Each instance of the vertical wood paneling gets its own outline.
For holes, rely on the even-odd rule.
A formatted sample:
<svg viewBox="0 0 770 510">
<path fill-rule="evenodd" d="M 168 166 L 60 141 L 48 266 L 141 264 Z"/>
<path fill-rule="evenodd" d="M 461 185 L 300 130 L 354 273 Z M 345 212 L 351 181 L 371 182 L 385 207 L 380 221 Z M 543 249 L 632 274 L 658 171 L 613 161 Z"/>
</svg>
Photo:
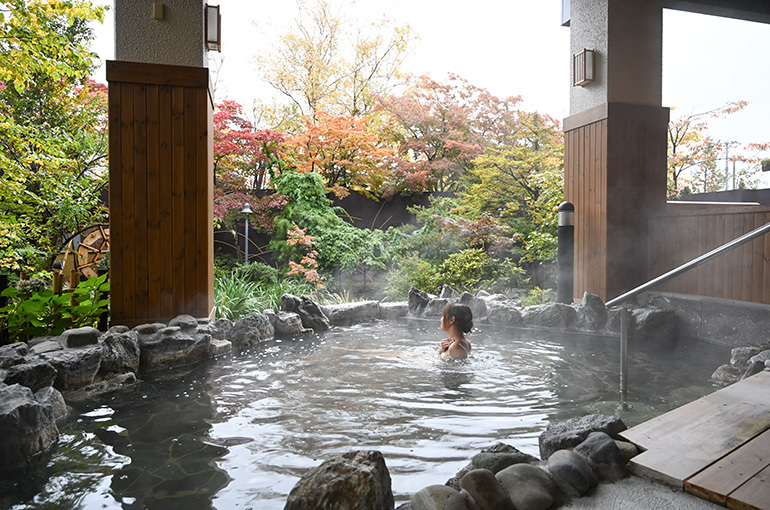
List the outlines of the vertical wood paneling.
<svg viewBox="0 0 770 510">
<path fill-rule="evenodd" d="M 770 220 L 770 207 L 758 206 L 724 211 L 710 209 L 682 214 L 659 215 L 650 218 L 651 245 L 670 246 L 667 257 L 650 256 L 650 271 L 648 279 L 656 277 L 763 225 Z M 768 255 L 770 248 L 770 235 L 765 235 L 725 253 L 661 286 L 660 290 L 681 293 L 770 304 Z"/>
<path fill-rule="evenodd" d="M 111 246 L 111 314 L 115 323 L 130 325 L 169 319 L 185 312 L 198 317 L 210 315 L 213 305 L 213 181 L 211 177 L 213 152 L 211 127 L 212 109 L 208 99 L 206 69 L 120 62 L 109 62 L 108 67 L 109 90 Z"/>
<path fill-rule="evenodd" d="M 720 261 L 715 259 L 714 264 L 715 286 L 712 296 L 715 297 L 719 297 L 723 296 L 725 291 L 724 274 L 720 265 Z M 727 240 L 725 232 L 725 227 L 726 217 L 723 215 L 715 215 L 716 219 L 715 238 L 716 240 L 714 248 L 723 245 Z"/>
<path fill-rule="evenodd" d="M 148 317 L 148 294 L 149 290 L 148 277 L 148 234 L 147 230 L 148 222 L 147 210 L 148 198 L 147 163 L 147 133 L 146 86 L 138 83 L 134 88 L 134 199 L 135 208 L 134 213 L 134 256 L 133 260 L 135 267 L 135 313 L 137 317 Z"/>
<path fill-rule="evenodd" d="M 115 251 L 121 252 L 124 264 L 121 279 L 118 272 L 112 272 L 111 279 L 120 279 L 123 284 L 123 295 L 117 298 L 122 298 L 124 312 L 127 317 L 136 317 L 136 287 L 135 270 L 136 266 L 133 262 L 135 258 L 135 206 L 134 151 L 134 130 L 133 126 L 134 104 L 134 84 L 127 84 L 121 88 L 121 135 L 122 142 L 121 159 L 121 166 L 123 190 L 122 201 L 123 206 L 122 211 L 119 215 L 122 220 L 120 228 L 123 234 L 123 248 Z M 116 245 L 112 243 L 111 248 L 111 253 Z M 111 203 L 111 211 L 115 210 Z"/>
<path fill-rule="evenodd" d="M 172 88 L 167 86 L 161 86 L 159 90 L 159 167 L 160 171 L 159 180 L 159 194 L 162 198 L 160 204 L 160 249 L 161 253 L 160 266 L 160 313 L 162 317 L 172 316 L 174 309 L 174 295 L 173 278 L 174 274 L 173 242 L 174 238 L 173 223 L 173 153 L 172 149 L 173 139 Z"/>
<path fill-rule="evenodd" d="M 110 156 L 109 185 L 109 206 L 115 210 L 123 210 L 122 163 L 122 136 L 110 136 L 108 142 L 108 148 Z M 108 128 L 110 133 L 121 133 L 122 128 L 121 105 L 122 89 L 125 85 L 118 83 L 110 83 L 108 89 Z M 126 315 L 123 297 L 125 293 L 123 280 L 111 278 L 111 290 L 110 309 L 113 316 L 122 317 Z M 110 239 L 112 244 L 120 246 L 125 244 L 123 234 L 122 215 L 110 215 Z M 111 274 L 124 274 L 123 251 L 112 250 L 110 256 Z"/>
<path fill-rule="evenodd" d="M 160 201 L 160 126 L 159 87 L 155 85 L 147 85 L 147 255 L 148 277 L 148 310 L 160 310 L 161 268 Z"/>
<path fill-rule="evenodd" d="M 185 150 L 184 155 L 184 199 L 185 221 L 190 226 L 184 229 L 184 240 L 186 252 L 184 259 L 184 313 L 193 314 L 197 290 L 196 283 L 198 277 L 197 251 L 196 243 L 197 237 L 194 227 L 196 214 L 198 209 L 196 202 L 197 197 L 195 172 L 197 155 L 197 148 L 195 144 L 197 136 L 196 129 L 195 111 L 196 103 L 194 89 L 185 88 L 184 93 L 184 113 L 185 117 L 184 134 Z"/>
<path fill-rule="evenodd" d="M 213 192 L 212 185 L 209 181 L 208 167 L 213 156 L 213 148 L 209 151 L 209 133 L 208 129 L 210 118 L 209 114 L 207 89 L 196 89 L 196 147 L 198 151 L 195 170 L 196 178 L 196 203 L 197 207 L 196 222 L 196 259 L 199 268 L 205 268 L 209 263 L 209 257 L 211 253 L 211 263 L 213 268 L 213 224 L 211 219 L 213 214 Z M 209 309 L 210 298 L 213 297 L 213 272 L 210 281 L 205 271 L 196 271 L 196 310 L 204 310 Z M 207 292 L 210 284 L 211 293 Z"/>
<path fill-rule="evenodd" d="M 186 255 L 185 246 L 185 203 L 184 199 L 185 181 L 185 129 L 184 106 L 184 89 L 174 88 L 172 95 L 172 189 L 172 250 L 171 254 L 173 271 L 172 276 L 174 292 L 174 310 L 178 310 L 181 306 L 183 311 L 186 298 L 184 293 L 185 275 L 185 259 Z"/>
<path fill-rule="evenodd" d="M 595 293 L 606 300 L 644 281 L 648 260 L 646 215 L 665 204 L 665 162 L 667 109 L 614 103 L 607 103 L 565 120 L 565 183 L 565 197 L 574 203 L 576 209 L 575 256 L 575 298 L 580 299 L 585 291 Z"/>
<path fill-rule="evenodd" d="M 758 238 L 750 243 L 751 249 L 751 255 L 752 259 L 751 264 L 752 273 L 751 277 L 752 283 L 751 296 L 746 300 L 754 302 L 762 302 L 763 263 L 763 247 L 764 243 L 762 238 Z M 765 215 L 761 213 L 755 213 L 752 229 L 761 227 L 765 222 Z"/>
<path fill-rule="evenodd" d="M 763 273 L 764 277 L 762 281 L 762 303 L 770 303 L 770 235 L 765 235 L 763 238 L 763 252 L 762 259 Z M 770 214 L 766 212 L 765 215 L 765 224 L 770 220 Z"/>
</svg>

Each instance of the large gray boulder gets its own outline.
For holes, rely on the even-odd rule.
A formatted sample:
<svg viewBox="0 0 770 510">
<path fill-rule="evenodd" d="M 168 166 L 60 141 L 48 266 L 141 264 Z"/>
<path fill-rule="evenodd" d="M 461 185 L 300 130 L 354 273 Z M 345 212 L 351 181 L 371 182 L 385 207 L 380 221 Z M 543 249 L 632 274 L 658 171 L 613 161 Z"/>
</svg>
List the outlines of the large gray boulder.
<svg viewBox="0 0 770 510">
<path fill-rule="evenodd" d="M 92 384 L 100 368 L 102 355 L 102 348 L 99 344 L 95 345 L 77 348 L 71 348 L 46 352 L 39 354 L 41 358 L 51 364 L 56 369 L 57 375 L 53 385 L 60 391 L 74 390 Z"/>
<path fill-rule="evenodd" d="M 430 300 L 437 297 L 415 287 L 410 287 L 408 294 L 408 300 L 409 314 L 418 317 L 422 316 L 424 311 Z"/>
<path fill-rule="evenodd" d="M 210 358 L 213 350 L 211 336 L 207 334 L 199 335 L 189 328 L 185 331 L 179 326 L 167 326 L 153 333 L 147 331 L 143 334 L 136 335 L 140 350 L 140 368 L 144 370 L 153 370 L 194 364 Z"/>
<path fill-rule="evenodd" d="M 577 312 L 572 306 L 562 303 L 547 303 L 542 305 L 536 305 L 524 307 L 522 316 L 524 325 L 529 326 L 549 328 L 565 330 L 574 328 L 577 320 Z"/>
<path fill-rule="evenodd" d="M 99 374 L 102 378 L 107 378 L 114 374 L 122 374 L 128 372 L 136 373 L 140 365 L 140 348 L 136 335 L 129 332 L 120 333 L 108 332 L 100 340 L 102 351 L 102 356 Z"/>
<path fill-rule="evenodd" d="M 320 332 L 328 330 L 331 325 L 329 319 L 323 312 L 318 304 L 307 296 L 294 296 L 290 294 L 285 294 L 281 297 L 280 310 L 288 312 L 294 312 L 298 314 L 302 321 L 303 327 L 312 329 L 316 332 Z"/>
<path fill-rule="evenodd" d="M 450 487 L 443 485 L 431 485 L 422 489 L 413 495 L 410 501 L 412 510 L 479 510 L 473 499 L 467 491 L 458 491 Z"/>
<path fill-rule="evenodd" d="M 440 292 L 438 297 L 441 298 L 447 299 L 451 301 L 456 301 L 461 297 L 461 293 L 456 290 L 449 285 L 443 284 Z"/>
<path fill-rule="evenodd" d="M 740 380 L 746 371 L 747 370 L 741 367 L 729 364 L 723 364 L 717 368 L 711 376 L 712 382 L 718 386 L 723 387 L 728 386 Z"/>
<path fill-rule="evenodd" d="M 379 305 L 379 318 L 385 320 L 390 320 L 399 319 L 405 317 L 409 311 L 408 302 L 381 302 Z"/>
<path fill-rule="evenodd" d="M 322 306 L 321 309 L 328 318 L 332 325 L 346 325 L 376 320 L 380 317 L 380 305 L 378 301 L 363 301 L 330 305 Z"/>
<path fill-rule="evenodd" d="M 549 471 L 561 489 L 567 494 L 571 496 L 582 496 L 598 484 L 598 479 L 590 464 L 585 458 L 571 450 L 558 450 L 548 458 L 547 465 Z"/>
<path fill-rule="evenodd" d="M 199 321 L 191 315 L 187 314 L 182 314 L 174 318 L 169 321 L 168 326 L 173 327 L 179 327 L 181 331 L 192 334 L 192 332 L 196 331 L 199 325 Z M 204 322 L 208 323 L 208 318 Z"/>
<path fill-rule="evenodd" d="M 32 357 L 27 359 L 25 363 L 18 364 L 9 368 L 7 373 L 3 382 L 8 385 L 18 384 L 30 388 L 33 393 L 43 388 L 52 386 L 57 376 L 57 371 L 52 364 L 38 357 Z"/>
<path fill-rule="evenodd" d="M 484 449 L 473 457 L 470 461 L 474 469 L 489 469 L 492 473 L 496 473 L 514 464 L 523 463 L 535 462 L 539 460 L 533 456 L 522 452 L 512 446 L 499 442 L 492 446 Z"/>
<path fill-rule="evenodd" d="M 507 492 L 513 504 L 516 509 L 539 510 L 545 510 L 551 507 L 555 501 L 557 492 L 556 487 L 548 472 L 535 465 L 522 463 L 509 466 L 496 474 L 496 477 Z"/>
<path fill-rule="evenodd" d="M 42 388 L 34 393 L 35 399 L 43 406 L 51 410 L 53 417 L 57 424 L 59 424 L 69 416 L 69 409 L 62 394 L 57 390 L 51 386 L 46 387 Z"/>
<path fill-rule="evenodd" d="M 574 451 L 588 459 L 599 476 L 604 479 L 613 481 L 618 480 L 626 474 L 625 467 L 626 461 L 616 441 L 603 432 L 591 432 L 585 440 L 574 448 Z"/>
<path fill-rule="evenodd" d="M 28 469 L 37 465 L 41 456 L 54 445 L 58 437 L 58 430 L 53 409 L 49 406 L 40 403 L 29 388 L 16 384 L 8 386 L 0 384 L 0 429 L 2 433 L 2 439 L 0 443 L 0 475 L 18 475 Z"/>
<path fill-rule="evenodd" d="M 29 352 L 29 348 L 27 344 L 23 342 L 16 342 L 18 343 L 9 344 L 0 346 L 0 369 L 6 369 L 14 365 L 26 362 L 25 361 L 25 357 Z"/>
<path fill-rule="evenodd" d="M 271 310 L 266 310 L 262 313 L 268 318 L 274 329 L 274 336 L 277 338 L 295 338 L 303 336 L 314 332 L 309 328 L 304 328 L 299 314 L 292 312 L 279 311 L 278 314 Z"/>
<path fill-rule="evenodd" d="M 668 309 L 646 308 L 639 308 L 632 311 L 634 327 L 631 334 L 636 338 L 640 339 L 646 343 L 659 344 L 668 344 L 678 339 L 679 325 L 679 320 L 675 310 Z"/>
<path fill-rule="evenodd" d="M 457 300 L 451 300 L 447 298 L 431 298 L 425 307 L 422 313 L 423 317 L 435 318 L 439 318 L 442 316 L 444 308 L 449 304 Z"/>
<path fill-rule="evenodd" d="M 558 450 L 572 448 L 584 441 L 591 432 L 604 432 L 614 439 L 620 439 L 618 434 L 627 428 L 623 421 L 615 416 L 601 415 L 595 414 L 570 419 L 564 422 L 551 423 L 539 437 L 540 456 L 544 460 L 549 458 L 551 454 Z"/>
<path fill-rule="evenodd" d="M 255 314 L 238 320 L 234 323 L 227 339 L 233 344 L 233 348 L 238 349 L 246 348 L 263 340 L 274 337 L 274 329 L 268 318 L 263 314 L 257 313 Z"/>
<path fill-rule="evenodd" d="M 460 486 L 469 493 L 480 510 L 515 510 L 507 491 L 506 490 L 492 472 L 486 469 L 476 469 L 465 474 L 460 481 Z"/>
<path fill-rule="evenodd" d="M 59 342 L 66 348 L 72 348 L 90 345 L 96 345 L 101 334 L 98 329 L 87 326 L 67 330 L 62 333 L 59 338 Z"/>
<path fill-rule="evenodd" d="M 522 311 L 509 300 L 490 300 L 485 303 L 487 317 L 489 322 L 506 325 L 517 326 L 521 325 L 523 321 Z"/>
<path fill-rule="evenodd" d="M 337 510 L 350 509 L 393 510 L 394 504 L 390 476 L 381 453 L 377 451 L 353 451 L 335 457 L 324 462 L 319 466 L 308 471 L 293 487 L 286 502 L 284 510 Z"/>
<path fill-rule="evenodd" d="M 587 292 L 585 292 L 582 300 L 577 309 L 577 327 L 578 329 L 596 332 L 603 330 L 608 320 L 608 314 L 607 309 L 604 303 L 598 295 Z"/>
<path fill-rule="evenodd" d="M 487 306 L 484 300 L 467 292 L 463 292 L 458 301 L 460 303 L 470 307 L 475 321 L 487 316 Z"/>
</svg>

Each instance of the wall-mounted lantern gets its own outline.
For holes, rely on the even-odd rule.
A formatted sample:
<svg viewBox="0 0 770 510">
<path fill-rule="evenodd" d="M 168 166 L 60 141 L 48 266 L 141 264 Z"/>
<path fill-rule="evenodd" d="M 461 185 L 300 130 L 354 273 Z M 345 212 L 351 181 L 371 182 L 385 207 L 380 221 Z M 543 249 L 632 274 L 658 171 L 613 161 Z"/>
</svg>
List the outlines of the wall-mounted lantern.
<svg viewBox="0 0 770 510">
<path fill-rule="evenodd" d="M 573 55 L 573 86 L 584 86 L 594 81 L 594 74 L 595 68 L 594 64 L 595 54 L 594 50 L 585 49 L 580 52 Z"/>
<path fill-rule="evenodd" d="M 221 52 L 221 22 L 220 7 L 206 4 L 205 9 L 205 20 L 206 48 L 210 51 L 215 50 Z"/>
</svg>

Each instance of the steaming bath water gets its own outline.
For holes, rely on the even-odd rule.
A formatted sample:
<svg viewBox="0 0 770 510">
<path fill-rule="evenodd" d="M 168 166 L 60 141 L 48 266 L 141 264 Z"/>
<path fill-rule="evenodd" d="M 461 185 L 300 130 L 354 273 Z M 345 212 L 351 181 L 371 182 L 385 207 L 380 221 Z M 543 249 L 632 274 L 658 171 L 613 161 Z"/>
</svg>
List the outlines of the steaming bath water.
<svg viewBox="0 0 770 510">
<path fill-rule="evenodd" d="M 618 339 L 568 333 L 557 336 L 481 325 L 469 337 L 474 346 L 469 360 L 441 361 L 434 351 L 443 336 L 437 321 L 405 320 L 397 324 L 384 322 L 334 329 L 321 337 L 299 341 L 269 341 L 248 353 L 187 370 L 165 371 L 144 379 L 132 389 L 94 402 L 74 404 L 76 417 L 63 427 L 59 447 L 42 478 L 0 499 L 0 508 L 160 508 L 164 510 L 209 508 L 280 509 L 301 474 L 333 455 L 355 449 L 377 449 L 385 455 L 397 504 L 427 485 L 444 483 L 482 449 L 501 441 L 538 457 L 538 437 L 548 423 L 593 413 L 614 414 L 618 399 Z M 629 426 L 712 392 L 708 377 L 727 355 L 725 349 L 701 343 L 694 345 L 685 343 L 661 354 L 636 343 L 630 346 L 628 399 L 634 408 L 621 416 Z"/>
</svg>

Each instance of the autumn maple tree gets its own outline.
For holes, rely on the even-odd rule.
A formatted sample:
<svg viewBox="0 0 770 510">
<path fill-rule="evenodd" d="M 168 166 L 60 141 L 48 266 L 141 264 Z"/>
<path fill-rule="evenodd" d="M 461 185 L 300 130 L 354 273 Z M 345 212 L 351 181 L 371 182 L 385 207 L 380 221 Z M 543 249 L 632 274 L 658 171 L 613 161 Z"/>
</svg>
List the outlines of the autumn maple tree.
<svg viewBox="0 0 770 510">
<path fill-rule="evenodd" d="M 218 104 L 213 118 L 214 132 L 214 154 L 215 176 L 213 215 L 216 223 L 221 227 L 226 227 L 236 236 L 236 222 L 243 218 L 241 211 L 247 202 L 254 213 L 249 216 L 250 226 L 257 231 L 270 234 L 274 232 L 273 217 L 288 204 L 288 200 L 283 194 L 264 192 L 271 178 L 284 163 L 283 149 L 284 135 L 270 130 L 256 130 L 251 122 L 244 117 L 241 105 L 234 101 L 227 100 Z M 240 242 L 237 246 L 240 253 Z"/>
<path fill-rule="evenodd" d="M 499 138 L 499 126 L 510 122 L 520 98 L 514 97 L 499 99 L 484 89 L 474 86 L 459 76 L 450 74 L 445 84 L 426 76 L 411 78 L 405 94 L 381 98 L 381 107 L 387 114 L 386 128 L 382 130 L 384 139 L 397 146 L 403 162 L 399 169 L 411 178 L 412 182 L 421 182 L 430 191 L 457 191 L 462 174 L 472 166 L 472 161 L 483 152 L 485 146 Z"/>
<path fill-rule="evenodd" d="M 394 159 L 394 150 L 381 145 L 376 134 L 367 130 L 367 119 L 348 115 L 332 117 L 323 112 L 318 112 L 315 120 L 304 117 L 305 127 L 304 131 L 288 140 L 287 145 L 293 151 L 295 169 L 300 172 L 317 172 L 322 176 L 327 189 L 341 198 L 347 195 L 351 190 L 359 192 L 366 196 L 377 197 L 384 191 Z"/>
</svg>

